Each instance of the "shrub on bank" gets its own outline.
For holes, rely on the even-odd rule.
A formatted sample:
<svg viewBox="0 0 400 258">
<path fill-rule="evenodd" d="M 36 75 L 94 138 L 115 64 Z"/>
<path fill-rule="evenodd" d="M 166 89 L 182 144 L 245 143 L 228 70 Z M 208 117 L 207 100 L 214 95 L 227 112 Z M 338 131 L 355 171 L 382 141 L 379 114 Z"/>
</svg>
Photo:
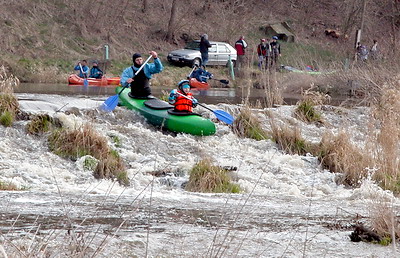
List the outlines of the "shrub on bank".
<svg viewBox="0 0 400 258">
<path fill-rule="evenodd" d="M 238 184 L 231 183 L 231 179 L 229 175 L 228 176 L 228 171 L 220 167 L 212 165 L 211 161 L 207 159 L 199 161 L 189 172 L 190 176 L 189 181 L 185 189 L 189 191 L 197 192 L 220 193 L 239 193 L 241 190 Z"/>
<path fill-rule="evenodd" d="M 6 127 L 10 127 L 12 124 L 14 120 L 14 117 L 11 112 L 7 111 L 4 111 L 4 112 L 0 114 L 0 124 Z"/>
<path fill-rule="evenodd" d="M 80 128 L 73 130 L 65 130 L 67 129 L 56 130 L 52 132 L 48 139 L 50 150 L 62 157 L 77 160 L 77 158 L 88 155 L 92 156 L 99 161 L 94 171 L 95 178 L 104 178 L 115 179 L 123 185 L 129 185 L 129 179 L 127 178 L 125 165 L 117 153 L 109 148 L 107 142 L 106 138 L 97 133 L 90 125 L 87 124 Z"/>
<path fill-rule="evenodd" d="M 249 138 L 257 140 L 265 140 L 269 138 L 268 132 L 263 129 L 259 120 L 256 116 L 252 114 L 250 108 L 246 106 L 246 107 L 242 108 L 239 114 L 235 120 L 233 124 L 233 131 L 237 136 Z"/>
</svg>

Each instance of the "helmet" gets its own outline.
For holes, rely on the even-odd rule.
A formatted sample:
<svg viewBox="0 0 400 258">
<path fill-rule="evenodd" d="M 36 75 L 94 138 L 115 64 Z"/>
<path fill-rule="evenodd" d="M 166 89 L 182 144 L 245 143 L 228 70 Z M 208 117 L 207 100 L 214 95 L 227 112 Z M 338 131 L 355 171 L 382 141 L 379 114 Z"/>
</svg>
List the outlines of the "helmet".
<svg viewBox="0 0 400 258">
<path fill-rule="evenodd" d="M 265 39 L 261 39 L 261 42 L 265 42 L 266 40 Z"/>
<path fill-rule="evenodd" d="M 272 39 L 278 40 L 278 37 L 277 36 L 273 36 Z"/>
<path fill-rule="evenodd" d="M 189 80 L 181 80 L 178 84 L 178 88 L 181 90 L 183 90 L 183 86 L 186 85 L 188 85 L 190 88 L 190 84 Z"/>
</svg>

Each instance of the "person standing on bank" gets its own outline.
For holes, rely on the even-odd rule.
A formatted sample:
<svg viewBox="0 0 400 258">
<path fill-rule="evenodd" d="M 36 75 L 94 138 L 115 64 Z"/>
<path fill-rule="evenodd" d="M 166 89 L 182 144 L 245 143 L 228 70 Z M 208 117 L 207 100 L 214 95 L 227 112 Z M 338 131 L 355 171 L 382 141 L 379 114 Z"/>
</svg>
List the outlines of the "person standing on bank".
<svg viewBox="0 0 400 258">
<path fill-rule="evenodd" d="M 280 44 L 277 42 L 278 38 L 277 36 L 273 36 L 272 38 L 272 42 L 270 44 L 272 53 L 271 54 L 271 66 L 278 66 L 278 60 L 280 56 L 281 58 L 281 53 Z"/>
<path fill-rule="evenodd" d="M 200 50 L 202 62 L 201 65 L 205 67 L 207 65 L 208 61 L 208 48 L 212 47 L 211 46 L 210 42 L 208 40 L 208 36 L 209 35 L 205 34 L 201 36 L 200 45 Z"/>
<path fill-rule="evenodd" d="M 163 70 L 163 66 L 159 58 L 157 53 L 155 51 L 151 51 L 150 53 L 154 59 L 154 63 L 147 63 L 140 72 L 136 76 L 135 73 L 137 72 L 144 62 L 144 61 L 140 53 L 135 53 L 132 57 L 133 65 L 125 69 L 122 74 L 120 82 L 122 86 L 126 86 L 130 84 L 131 91 L 129 94 L 130 97 L 135 98 L 145 98 L 150 96 L 151 92 L 149 80 L 152 78 L 152 75 L 160 72 Z"/>
<path fill-rule="evenodd" d="M 263 65 L 265 61 L 267 50 L 266 40 L 261 38 L 260 43 L 257 47 L 258 61 L 258 66 L 260 69 L 261 70 L 263 69 Z"/>
<path fill-rule="evenodd" d="M 371 58 L 375 60 L 378 59 L 378 45 L 377 40 L 373 40 L 373 44 L 370 50 L 370 54 Z"/>
<path fill-rule="evenodd" d="M 245 49 L 247 48 L 247 44 L 244 39 L 244 36 L 242 36 L 236 41 L 235 46 L 235 48 L 237 52 L 237 59 L 238 67 L 240 68 L 242 63 L 244 63 L 245 59 Z"/>
</svg>

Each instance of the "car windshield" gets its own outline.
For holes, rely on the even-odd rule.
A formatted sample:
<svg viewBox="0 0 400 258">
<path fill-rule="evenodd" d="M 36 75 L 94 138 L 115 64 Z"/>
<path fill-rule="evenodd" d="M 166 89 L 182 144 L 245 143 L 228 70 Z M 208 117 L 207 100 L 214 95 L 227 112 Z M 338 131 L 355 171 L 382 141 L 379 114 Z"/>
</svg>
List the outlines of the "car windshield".
<svg viewBox="0 0 400 258">
<path fill-rule="evenodd" d="M 198 50 L 200 50 L 200 42 L 192 41 L 188 43 L 187 44 L 185 47 L 185 49 Z"/>
</svg>

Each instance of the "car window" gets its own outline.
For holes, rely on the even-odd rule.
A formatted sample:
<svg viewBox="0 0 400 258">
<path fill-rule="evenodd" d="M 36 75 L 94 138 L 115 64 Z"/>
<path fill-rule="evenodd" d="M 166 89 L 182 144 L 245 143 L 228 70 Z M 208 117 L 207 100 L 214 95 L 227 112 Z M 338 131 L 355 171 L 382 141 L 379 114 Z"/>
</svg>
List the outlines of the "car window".
<svg viewBox="0 0 400 258">
<path fill-rule="evenodd" d="M 222 44 L 218 44 L 217 49 L 218 47 L 218 52 L 221 53 L 230 53 L 229 49 L 225 46 L 227 45 Z"/>
<path fill-rule="evenodd" d="M 187 44 L 185 47 L 185 49 L 198 50 L 200 50 L 200 42 L 192 41 L 188 43 Z"/>
<path fill-rule="evenodd" d="M 215 44 L 211 44 L 211 48 L 209 48 L 209 52 L 213 52 L 216 53 L 217 51 L 217 45 Z"/>
</svg>

